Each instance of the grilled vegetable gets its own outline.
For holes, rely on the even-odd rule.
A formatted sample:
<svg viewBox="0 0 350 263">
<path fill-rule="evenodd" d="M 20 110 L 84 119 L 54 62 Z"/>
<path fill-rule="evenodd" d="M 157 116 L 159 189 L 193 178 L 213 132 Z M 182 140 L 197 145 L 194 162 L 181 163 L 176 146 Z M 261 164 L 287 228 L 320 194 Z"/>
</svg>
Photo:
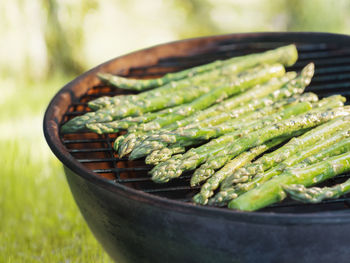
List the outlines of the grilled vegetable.
<svg viewBox="0 0 350 263">
<path fill-rule="evenodd" d="M 350 171 L 350 152 L 345 153 L 328 159 L 324 161 L 302 168 L 294 168 L 286 169 L 279 177 L 275 177 L 256 188 L 251 190 L 231 201 L 228 205 L 229 208 L 247 211 L 253 211 L 282 200 L 286 197 L 286 193 L 282 188 L 293 184 L 301 184 L 307 187 L 316 184 L 340 174 Z"/>
<path fill-rule="evenodd" d="M 129 129 L 131 130 L 136 127 L 137 127 L 138 124 L 151 121 L 159 117 L 165 116 L 175 110 L 178 106 L 170 108 L 169 108 L 156 112 L 149 112 L 137 117 L 128 117 L 123 119 L 110 122 L 100 123 L 94 123 L 86 124 L 86 127 L 90 130 L 99 134 L 110 133 L 115 133 L 119 131 L 120 130 L 125 130 Z"/>
<path fill-rule="evenodd" d="M 230 95 L 237 93 L 259 83 L 264 82 L 273 77 L 280 76 L 285 73 L 284 67 L 280 64 L 276 64 L 271 66 L 261 66 L 248 70 L 244 73 L 230 76 L 214 83 L 210 83 L 203 85 L 194 86 L 189 89 L 169 93 L 159 96 L 154 95 L 146 97 L 132 103 L 126 102 L 116 107 L 103 108 L 95 112 L 89 112 L 84 115 L 76 117 L 63 125 L 61 131 L 65 133 L 79 130 L 84 128 L 86 124 L 98 122 L 107 122 L 133 115 L 140 115 L 147 112 L 151 112 L 189 102 L 205 94 L 200 101 L 194 104 L 198 106 L 202 103 L 210 103 L 202 107 L 203 108 L 212 104 L 216 100 L 223 99 Z M 211 89 L 214 101 L 211 101 L 207 95 Z M 187 112 L 185 106 L 181 109 Z M 179 111 L 179 116 L 181 116 L 181 111 Z"/>
<path fill-rule="evenodd" d="M 221 182 L 224 178 L 232 173 L 237 169 L 248 163 L 259 155 L 271 148 L 283 142 L 287 138 L 278 138 L 266 143 L 251 149 L 247 151 L 242 153 L 235 158 L 231 160 L 221 169 L 212 176 L 206 182 L 201 188 L 200 193 L 196 194 L 193 198 L 194 202 L 202 205 L 207 204 L 209 198 L 214 194 L 214 190 L 216 190 Z"/>
<path fill-rule="evenodd" d="M 322 156 L 332 156 L 339 152 L 339 148 L 336 150 L 328 151 L 332 144 L 336 144 L 340 141 L 346 139 L 349 135 L 349 119 L 347 116 L 343 127 L 339 127 L 340 131 L 336 132 L 330 128 L 329 132 L 322 136 L 323 141 L 317 142 L 314 144 L 309 144 L 309 146 L 303 149 L 304 143 L 301 144 L 299 151 L 291 155 L 282 162 L 263 173 L 258 174 L 249 182 L 243 184 L 239 184 L 234 186 L 227 187 L 221 190 L 215 197 L 210 200 L 210 203 L 216 205 L 221 206 L 225 205 L 229 201 L 236 198 L 240 195 L 258 186 L 267 181 L 273 177 L 278 175 L 282 173 L 286 168 L 295 166 L 304 167 L 308 165 L 301 165 L 301 161 L 308 157 L 313 156 L 311 164 L 322 160 L 321 156 L 316 156 L 320 153 L 318 152 L 322 153 Z M 346 147 L 342 147 L 341 149 L 346 149 Z M 344 154 L 344 151 L 340 152 Z M 308 137 L 300 136 L 306 138 Z M 302 137 L 301 140 L 302 143 Z"/>
<path fill-rule="evenodd" d="M 221 188 L 225 188 L 230 187 L 235 183 L 247 181 L 248 179 L 253 177 L 257 174 L 265 171 L 288 158 L 295 153 L 297 153 L 301 148 L 306 147 L 315 143 L 332 133 L 341 129 L 346 125 L 341 117 L 332 121 L 326 123 L 312 130 L 297 138 L 292 139 L 289 143 L 269 154 L 266 154 L 253 163 L 239 169 L 233 174 L 225 179 L 222 184 Z"/>
<path fill-rule="evenodd" d="M 265 117 L 258 121 L 256 121 L 249 125 L 243 126 L 240 130 L 231 133 L 231 135 L 235 134 L 236 138 L 239 138 L 249 133 L 257 130 L 262 129 L 268 125 L 272 125 L 280 121 L 305 112 L 312 108 L 311 104 L 307 102 L 302 102 L 295 105 L 290 105 L 276 113 L 269 116 Z M 205 180 L 215 173 L 215 171 L 223 166 L 231 159 L 237 154 L 228 147 L 220 152 L 221 153 L 210 158 L 195 171 L 191 179 L 191 186 L 194 186 Z M 229 132 L 223 132 L 224 135 Z M 225 128 L 222 129 L 225 131 Z"/>
<path fill-rule="evenodd" d="M 150 153 L 155 150 L 162 149 L 167 145 L 188 146 L 192 146 L 204 141 L 223 135 L 230 132 L 237 132 L 237 136 L 254 130 L 268 123 L 267 119 L 272 117 L 266 117 L 270 114 L 274 112 L 273 116 L 276 116 L 275 121 L 277 121 L 277 114 L 290 106 L 299 102 L 315 101 L 318 99 L 316 95 L 312 93 L 308 93 L 299 97 L 280 101 L 272 105 L 259 110 L 219 124 L 215 125 L 217 121 L 215 117 L 209 118 L 209 119 L 198 124 L 196 128 L 179 129 L 177 130 L 159 134 L 154 134 L 149 136 L 137 146 L 131 154 L 129 158 L 134 159 L 142 157 Z M 256 123 L 259 119 L 264 119 L 265 121 Z"/>
<path fill-rule="evenodd" d="M 133 150 L 137 140 L 139 140 L 144 133 L 140 131 L 146 131 L 157 130 L 167 125 L 182 119 L 192 114 L 196 111 L 206 108 L 216 102 L 243 91 L 253 86 L 266 81 L 273 77 L 281 76 L 285 73 L 283 65 L 278 64 L 270 66 L 261 66 L 244 72 L 231 79 L 231 81 L 210 91 L 210 92 L 201 96 L 188 104 L 185 104 L 163 117 L 159 117 L 153 121 L 143 124 L 138 127 L 138 131 L 131 135 L 134 139 L 127 138 L 119 151 L 120 156 L 124 156 Z"/>
<path fill-rule="evenodd" d="M 179 140 L 178 146 L 188 146 L 188 138 L 190 134 L 186 133 L 190 128 L 196 128 L 199 130 L 204 127 L 212 126 L 232 118 L 245 118 L 245 120 L 236 119 L 232 122 L 241 123 L 250 119 L 256 119 L 273 112 L 289 101 L 284 101 L 278 102 L 270 107 L 266 107 L 258 111 L 253 111 L 292 95 L 301 93 L 310 82 L 314 72 L 314 66 L 311 62 L 303 70 L 300 76 L 295 79 L 291 80 L 281 88 L 260 99 L 256 99 L 237 108 L 237 104 L 245 101 L 253 96 L 263 94 L 256 89 L 269 90 L 277 88 L 289 78 L 288 74 L 279 81 L 272 80 L 260 87 L 254 88 L 242 94 L 227 100 L 217 105 L 215 105 L 203 111 L 200 111 L 185 119 L 172 123 L 154 134 L 138 136 L 131 135 L 134 141 L 138 141 L 135 146 L 135 153 L 131 153 L 131 158 L 137 158 L 142 157 L 156 150 L 159 150 L 169 145 L 175 143 Z M 307 94 L 296 100 L 304 100 L 313 101 L 313 96 L 317 99 L 317 96 L 312 94 Z M 172 152 L 166 150 L 169 155 Z M 195 140 L 191 145 L 196 144 Z M 159 144 L 153 141 L 159 141 Z M 229 111 L 232 107 L 233 111 Z M 192 129 L 189 133 L 193 133 Z"/>
<path fill-rule="evenodd" d="M 192 170 L 202 163 L 206 161 L 209 157 L 217 155 L 221 151 L 226 148 L 231 149 L 228 153 L 233 157 L 249 149 L 262 144 L 274 138 L 281 136 L 286 136 L 302 129 L 311 128 L 319 125 L 340 116 L 350 115 L 350 107 L 342 107 L 330 110 L 321 110 L 310 113 L 306 113 L 290 119 L 284 120 L 275 124 L 268 126 L 261 130 L 250 133 L 239 139 L 236 139 L 235 135 L 227 134 L 211 141 L 197 148 L 189 150 L 189 151 L 182 155 L 177 155 L 175 159 L 171 159 L 154 167 L 151 171 L 153 181 L 162 183 L 166 182 L 173 178 L 179 177 L 184 171 Z"/>
<path fill-rule="evenodd" d="M 307 188 L 303 185 L 298 184 L 298 185 L 295 184 L 283 187 L 284 191 L 293 199 L 305 203 L 319 203 L 327 199 L 335 199 L 340 197 L 350 192 L 350 178 L 343 183 L 335 185 L 331 187 L 321 187 L 323 188 L 317 187 Z"/>
<path fill-rule="evenodd" d="M 215 69 L 227 66 L 234 68 L 240 68 L 243 64 L 246 67 L 252 67 L 262 63 L 274 63 L 278 62 L 288 66 L 293 65 L 297 59 L 297 51 L 294 45 L 289 45 L 261 53 L 254 54 L 231 58 L 226 60 L 220 60 L 188 69 L 173 73 L 169 73 L 160 78 L 143 80 L 126 78 L 105 73 L 99 73 L 98 75 L 101 79 L 118 88 L 141 91 L 161 86 L 171 82 L 187 78 L 191 79 L 194 76 L 204 76 L 204 78 L 211 79 L 212 76 L 206 72 L 210 73 Z"/>
</svg>

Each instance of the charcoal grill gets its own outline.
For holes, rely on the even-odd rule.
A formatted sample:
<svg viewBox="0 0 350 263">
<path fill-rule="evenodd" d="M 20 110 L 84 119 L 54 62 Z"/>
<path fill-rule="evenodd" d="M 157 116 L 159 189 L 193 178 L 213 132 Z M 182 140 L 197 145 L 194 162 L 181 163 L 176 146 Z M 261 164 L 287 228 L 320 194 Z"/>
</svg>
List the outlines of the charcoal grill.
<svg viewBox="0 0 350 263">
<path fill-rule="evenodd" d="M 47 141 L 55 155 L 62 161 L 72 193 L 84 217 L 92 231 L 113 259 L 119 262 L 333 262 L 350 262 L 350 195 L 335 200 L 325 201 L 320 204 L 308 205 L 288 200 L 255 212 L 240 212 L 222 208 L 198 206 L 191 203 L 191 198 L 200 189 L 189 187 L 190 174 L 186 174 L 166 184 L 154 184 L 147 174 L 150 168 L 143 160 L 129 161 L 125 158 L 119 158 L 112 148 L 112 142 L 119 134 L 101 135 L 85 132 L 63 135 L 59 131 L 60 126 L 71 118 L 88 112 L 87 102 L 101 96 L 110 96 L 129 93 L 124 90 L 112 88 L 101 83 L 95 75 L 99 71 L 117 74 L 132 78 L 152 78 L 197 65 L 234 56 L 263 51 L 287 44 L 296 43 L 299 53 L 299 61 L 288 70 L 299 70 L 309 62 L 314 62 L 316 67 L 315 76 L 307 90 L 317 93 L 321 97 L 337 94 L 342 94 L 349 99 L 350 75 L 350 36 L 322 33 L 257 33 L 253 34 L 234 34 L 185 40 L 157 46 L 129 54 L 109 61 L 85 73 L 62 88 L 52 100 L 46 112 L 44 120 L 44 131 Z M 332 184 L 344 181 L 350 175 L 343 175 L 327 182 Z"/>
</svg>

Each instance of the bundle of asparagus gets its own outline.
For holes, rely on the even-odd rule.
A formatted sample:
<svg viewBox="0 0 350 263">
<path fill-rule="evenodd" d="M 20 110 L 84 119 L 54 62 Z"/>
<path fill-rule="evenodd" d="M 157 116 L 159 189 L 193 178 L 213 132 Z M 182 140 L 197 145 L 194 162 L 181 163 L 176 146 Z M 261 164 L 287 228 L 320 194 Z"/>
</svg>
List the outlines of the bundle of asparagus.
<svg viewBox="0 0 350 263">
<path fill-rule="evenodd" d="M 303 92 L 310 83 L 314 73 L 314 66 L 311 62 L 298 74 L 294 72 L 286 72 L 284 66 L 292 66 L 297 61 L 297 50 L 293 44 L 265 52 L 222 60 L 174 73 L 170 73 L 160 78 L 145 80 L 129 79 L 100 72 L 99 77 L 110 85 L 125 89 L 143 91 L 139 94 L 99 98 L 89 103 L 89 107 L 95 111 L 72 119 L 62 126 L 61 130 L 64 134 L 87 129 L 100 134 L 127 130 L 126 134 L 119 136 L 114 143 L 114 148 L 121 157 L 129 154 L 129 159 L 136 159 L 144 157 L 147 164 L 155 165 L 150 172 L 153 182 L 164 183 L 179 176 L 186 171 L 194 171 L 190 182 L 192 187 L 202 184 L 201 191 L 192 198 L 195 203 L 221 206 L 226 205 L 231 208 L 252 211 L 283 199 L 288 193 L 292 198 L 305 202 L 318 202 L 326 198 L 335 198 L 349 192 L 350 180 L 342 184 L 323 189 L 305 187 L 316 184 L 350 169 L 349 159 L 350 107 L 344 106 L 345 98 L 337 95 L 319 100 L 316 94 Z M 269 153 L 264 153 L 272 149 L 277 149 Z"/>
</svg>

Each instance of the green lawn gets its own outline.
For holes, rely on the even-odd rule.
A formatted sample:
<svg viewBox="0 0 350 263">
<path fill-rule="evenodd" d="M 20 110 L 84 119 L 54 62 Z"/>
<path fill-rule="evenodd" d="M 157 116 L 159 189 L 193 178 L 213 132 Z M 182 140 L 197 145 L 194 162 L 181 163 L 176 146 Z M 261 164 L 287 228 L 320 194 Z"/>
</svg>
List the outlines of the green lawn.
<svg viewBox="0 0 350 263">
<path fill-rule="evenodd" d="M 40 85 L 31 84 L 13 87 L 13 83 L 0 82 L 0 89 L 8 88 L 6 95 L 0 102 L 0 193 L 0 262 L 112 262 L 92 235 L 75 204 L 69 189 L 60 163 L 50 151 L 44 139 L 42 132 L 42 123 L 43 113 L 51 97 L 66 80 L 59 79 Z"/>
</svg>

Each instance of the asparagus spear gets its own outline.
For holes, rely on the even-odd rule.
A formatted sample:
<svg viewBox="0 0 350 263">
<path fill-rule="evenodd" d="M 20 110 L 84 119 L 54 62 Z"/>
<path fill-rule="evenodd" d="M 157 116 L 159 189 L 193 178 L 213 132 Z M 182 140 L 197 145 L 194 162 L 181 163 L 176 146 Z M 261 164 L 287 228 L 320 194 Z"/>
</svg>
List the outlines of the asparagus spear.
<svg viewBox="0 0 350 263">
<path fill-rule="evenodd" d="M 133 128 L 136 128 L 138 124 L 151 121 L 157 118 L 157 117 L 161 117 L 166 115 L 172 112 L 177 108 L 180 106 L 176 106 L 176 107 L 169 108 L 156 112 L 150 112 L 146 113 L 143 115 L 135 117 L 127 117 L 123 119 L 110 122 L 98 123 L 90 123 L 85 126 L 90 130 L 99 134 L 110 133 L 115 133 L 119 131 L 120 130 L 124 130 L 128 129 L 133 130 Z"/>
<path fill-rule="evenodd" d="M 270 105 L 276 101 L 290 97 L 293 95 L 302 93 L 307 85 L 309 84 L 314 73 L 314 64 L 310 63 L 303 69 L 302 74 L 303 81 L 299 81 L 300 77 L 293 81 L 294 73 L 288 73 L 281 78 L 273 79 L 266 83 L 261 85 L 260 92 L 256 91 L 256 95 L 255 99 L 250 98 L 249 103 L 236 108 L 238 99 L 239 103 L 244 100 L 240 95 L 230 98 L 207 109 L 196 113 L 186 118 L 166 126 L 167 130 L 174 130 L 180 127 L 190 127 L 193 123 L 195 126 L 197 122 L 217 115 L 232 109 L 237 108 L 230 113 L 232 117 L 237 117 L 245 113 Z M 265 90 L 270 94 L 260 99 L 260 94 Z M 246 95 L 241 94 L 246 97 L 249 95 L 250 89 Z"/>
<path fill-rule="evenodd" d="M 226 91 L 229 96 L 247 88 L 248 85 L 256 84 L 260 82 L 264 82 L 272 77 L 284 75 L 284 66 L 277 64 L 270 66 L 260 66 L 242 73 L 240 78 L 235 75 L 215 83 L 208 83 L 208 85 L 201 85 L 193 87 L 190 89 L 182 90 L 165 94 L 161 96 L 156 96 L 157 92 L 132 103 L 127 101 L 123 104 L 116 107 L 103 108 L 95 112 L 90 112 L 70 120 L 62 126 L 61 131 L 65 133 L 78 131 L 85 128 L 85 124 L 99 122 L 108 122 L 125 117 L 133 115 L 140 115 L 147 112 L 156 111 L 165 108 L 170 107 L 189 102 L 212 90 L 216 92 L 212 93 L 216 95 L 221 91 L 224 96 Z M 215 98 L 220 100 L 220 97 Z"/>
<path fill-rule="evenodd" d="M 327 147 L 343 139 L 344 139 L 350 135 L 348 130 L 349 128 L 349 123 L 347 120 L 348 126 L 344 131 L 342 130 L 334 134 L 332 134 L 333 136 L 329 138 L 324 136 L 324 140 L 319 143 L 310 146 L 306 148 L 300 152 L 296 153 L 277 165 L 273 167 L 267 171 L 261 174 L 257 174 L 252 181 L 246 183 L 241 185 L 237 185 L 236 189 L 239 192 L 245 192 L 257 186 L 273 177 L 278 175 L 287 167 L 291 167 L 308 157 L 313 155 Z"/>
<path fill-rule="evenodd" d="M 208 93 L 203 95 L 191 102 L 180 107 L 173 112 L 168 114 L 153 121 L 140 125 L 139 129 L 141 130 L 148 131 L 158 129 L 167 125 L 175 121 L 183 119 L 187 116 L 191 115 L 196 111 L 204 109 L 216 102 L 227 98 L 235 94 L 242 92 L 255 85 L 265 82 L 274 77 L 278 77 L 284 75 L 285 73 L 284 67 L 280 64 L 276 64 L 271 66 L 265 66 L 254 68 L 250 70 L 245 71 L 237 76 L 237 78 L 230 81 L 232 82 L 212 90 Z"/>
<path fill-rule="evenodd" d="M 259 110 L 222 123 L 219 120 L 219 125 L 214 125 L 218 122 L 215 117 L 209 119 L 201 122 L 191 128 L 184 127 L 174 131 L 164 132 L 149 135 L 135 147 L 129 158 L 134 159 L 142 157 L 154 151 L 166 148 L 166 146 L 176 144 L 176 145 L 185 147 L 195 145 L 214 137 L 217 137 L 226 133 L 244 129 L 248 131 L 245 127 L 249 126 L 265 116 L 274 112 L 280 111 L 287 107 L 286 105 L 292 105 L 298 102 L 316 101 L 318 99 L 316 94 L 311 93 L 307 93 L 301 96 L 280 101 L 270 106 L 260 109 Z M 266 121 L 265 123 L 260 123 L 260 125 L 266 125 Z M 166 151 L 166 153 L 171 154 L 171 151 Z M 219 119 L 224 114 L 220 114 Z M 152 158 L 147 159 L 151 162 Z M 224 113 L 229 115 L 231 113 Z"/>
<path fill-rule="evenodd" d="M 317 187 L 307 188 L 303 185 L 298 184 L 294 184 L 287 186 L 283 187 L 284 191 L 293 199 L 305 203 L 319 203 L 326 199 L 336 199 L 350 192 L 350 178 L 343 183 L 335 185 L 331 187 L 321 187 L 323 188 Z"/>
<path fill-rule="evenodd" d="M 239 67 L 223 67 L 219 69 L 213 71 L 207 74 L 201 74 L 197 76 L 193 76 L 192 78 L 180 80 L 176 82 L 171 82 L 166 85 L 164 85 L 153 90 L 143 92 L 136 95 L 129 95 L 119 96 L 110 97 L 106 96 L 93 100 L 88 103 L 89 107 L 95 110 L 108 107 L 114 107 L 129 104 L 137 104 L 144 101 L 147 101 L 156 97 L 161 97 L 170 93 L 174 94 L 180 92 L 192 89 L 197 86 L 209 85 L 213 85 L 213 83 L 220 82 L 225 78 L 238 73 L 248 68 L 250 68 L 250 64 L 244 64 Z"/>
<path fill-rule="evenodd" d="M 249 133 L 263 128 L 268 125 L 271 125 L 280 121 L 305 112 L 311 110 L 312 107 L 310 103 L 306 102 L 302 102 L 295 105 L 291 105 L 280 111 L 276 113 L 266 117 L 259 121 L 254 122 L 251 124 L 242 128 L 242 130 L 236 131 L 236 138 L 241 137 Z M 225 165 L 231 158 L 235 157 L 236 153 L 233 151 L 231 154 L 231 150 L 228 146 L 228 148 L 222 151 L 221 153 L 210 158 L 195 171 L 191 179 L 191 186 L 194 186 L 205 180 L 215 173 L 215 171 Z M 224 133 L 225 135 L 225 129 L 223 129 Z"/>
<path fill-rule="evenodd" d="M 247 211 L 253 211 L 267 206 L 273 203 L 283 200 L 286 196 L 286 194 L 283 187 L 293 184 L 301 184 L 307 187 L 324 181 L 337 175 L 350 171 L 350 152 L 346 152 L 346 153 L 333 157 L 321 162 L 302 168 L 294 168 L 286 169 L 283 174 L 268 181 L 256 188 L 251 190 L 231 201 L 228 205 L 229 208 Z"/>
<path fill-rule="evenodd" d="M 286 159 L 293 154 L 298 151 L 299 147 L 305 147 L 314 143 L 321 139 L 328 134 L 330 130 L 336 131 L 342 127 L 346 124 L 340 119 L 335 120 L 320 126 L 308 132 L 304 135 L 299 138 L 292 139 L 289 143 L 273 152 L 269 154 L 266 154 L 257 160 L 253 163 L 239 169 L 234 173 L 230 176 L 225 179 L 221 185 L 222 189 L 229 187 L 233 184 L 239 182 L 243 182 L 257 174 L 265 171 Z M 337 103 L 341 103 L 344 98 L 338 97 L 329 98 L 322 99 L 319 105 L 324 106 L 325 103 L 332 107 L 335 105 L 340 105 Z M 325 107 L 320 107 L 321 109 Z"/>
<path fill-rule="evenodd" d="M 283 65 L 278 64 L 270 66 L 263 66 L 248 70 L 241 74 L 237 75 L 237 77 L 232 79 L 232 82 L 226 85 L 217 87 L 217 88 L 191 102 L 180 107 L 173 112 L 168 114 L 153 121 L 139 126 L 139 129 L 147 131 L 153 130 L 157 130 L 166 125 L 177 121 L 183 119 L 187 116 L 192 114 L 196 111 L 206 108 L 216 102 L 226 98 L 232 95 L 245 90 L 252 86 L 268 80 L 273 77 L 281 76 L 285 73 Z M 142 140 L 145 133 L 138 131 L 129 135 L 123 142 L 123 144 L 119 150 L 120 156 L 124 156 L 132 151 L 136 145 L 136 140 L 141 141 L 140 136 Z M 132 155 L 131 154 L 130 159 L 140 158 Z"/>
<path fill-rule="evenodd" d="M 179 177 L 184 171 L 192 170 L 202 163 L 206 161 L 209 157 L 217 154 L 229 145 L 231 155 L 235 156 L 249 149 L 262 144 L 276 137 L 282 136 L 286 136 L 299 130 L 304 129 L 311 128 L 319 125 L 340 116 L 350 115 L 350 107 L 341 107 L 329 110 L 322 110 L 306 113 L 293 118 L 288 119 L 266 127 L 264 129 L 256 131 L 246 135 L 241 138 L 236 140 L 234 135 L 227 134 L 197 148 L 190 150 L 183 155 L 179 155 L 175 160 L 170 159 L 161 166 L 157 165 L 150 172 L 154 181 L 159 183 L 166 182 L 173 178 Z"/>
<path fill-rule="evenodd" d="M 226 186 L 209 201 L 211 205 L 223 206 L 229 201 L 236 198 L 240 195 L 262 184 L 274 176 L 278 175 L 284 171 L 288 167 L 303 167 L 308 166 L 305 164 L 312 164 L 318 161 L 322 161 L 324 157 L 328 157 L 345 152 L 347 147 L 343 145 L 342 141 L 349 136 L 348 128 L 345 130 L 341 130 L 335 133 L 334 129 L 329 129 L 329 131 L 326 135 L 322 137 L 323 141 L 314 145 L 311 144 L 306 148 L 297 153 L 297 152 L 285 160 L 264 173 L 259 174 L 250 182 L 244 184 L 233 186 Z M 340 129 L 349 127 L 349 118 L 344 122 L 344 126 L 340 127 Z M 310 155 L 312 160 L 307 163 L 305 162 L 305 158 L 309 157 Z M 322 151 L 316 155 L 315 153 L 319 151 Z M 301 143 L 300 149 L 303 145 Z M 335 145 L 330 147 L 333 143 Z"/>
<path fill-rule="evenodd" d="M 200 192 L 193 197 L 193 202 L 204 205 L 207 204 L 209 198 L 214 194 L 214 190 L 216 190 L 223 179 L 230 174 L 240 167 L 248 163 L 259 155 L 271 148 L 282 143 L 286 138 L 278 138 L 256 147 L 242 153 L 238 156 L 230 161 L 221 169 L 212 176 L 206 182 L 201 188 Z"/>
<path fill-rule="evenodd" d="M 143 80 L 137 79 L 131 79 L 113 75 L 106 73 L 99 73 L 98 76 L 103 80 L 119 88 L 141 91 L 164 85 L 172 81 L 180 80 L 186 78 L 190 78 L 198 74 L 203 75 L 203 73 L 212 71 L 214 69 L 225 66 L 229 66 L 233 68 L 239 68 L 242 63 L 247 63 L 251 67 L 261 63 L 272 63 L 279 62 L 287 66 L 293 65 L 297 59 L 297 51 L 294 45 L 288 45 L 272 50 L 260 53 L 236 57 L 224 60 L 220 60 L 183 70 L 178 72 L 165 74 L 164 76 L 160 78 Z"/>
<path fill-rule="evenodd" d="M 184 129 L 205 127 L 210 125 L 214 125 L 233 117 L 238 117 L 248 112 L 252 118 L 259 118 L 261 112 L 251 112 L 262 107 L 270 105 L 275 102 L 293 95 L 302 93 L 307 85 L 309 84 L 314 73 L 314 64 L 310 63 L 304 68 L 299 76 L 294 79 L 290 79 L 294 74 L 288 74 L 279 80 L 272 80 L 260 87 L 260 92 L 254 88 L 243 94 L 213 106 L 203 111 L 198 112 L 182 120 L 173 123 L 165 127 L 165 132 L 179 129 L 172 133 L 181 133 Z M 142 141 L 142 146 L 145 147 L 144 152 L 139 156 L 143 156 L 151 152 L 165 147 L 168 143 L 166 142 L 157 144 L 152 141 L 160 139 L 158 138 L 166 138 L 166 137 L 158 135 L 164 133 L 161 129 L 157 134 L 138 138 L 139 145 Z M 234 107 L 242 101 L 253 98 L 255 93 L 258 98 L 260 94 L 262 94 L 261 90 L 266 90 L 271 92 L 270 94 L 260 99 L 251 100 L 249 103 L 235 109 Z M 283 83 L 287 83 L 282 88 L 272 92 L 276 88 L 280 87 Z M 267 114 L 267 109 L 265 109 L 262 115 Z M 137 138 L 133 135 L 132 136 L 135 143 Z M 226 111 L 233 108 L 227 115 Z M 176 141 L 176 137 L 169 140 L 175 140 L 173 143 Z"/>
<path fill-rule="evenodd" d="M 172 132 L 161 134 L 156 134 L 148 136 L 146 140 L 145 140 L 133 150 L 140 156 L 146 155 L 150 153 L 146 158 L 146 164 L 157 164 L 161 161 L 166 161 L 174 154 L 179 153 L 179 147 L 183 149 L 185 147 L 197 145 L 203 142 L 196 135 L 197 128 L 189 128 L 187 129 L 179 129 Z M 243 129 L 247 131 L 246 127 L 256 122 L 256 121 L 269 114 L 275 112 L 279 109 L 284 108 L 284 105 L 290 105 L 295 104 L 298 102 L 316 101 L 318 99 L 316 94 L 311 93 L 306 93 L 301 96 L 284 100 L 277 102 L 271 106 L 266 107 L 254 112 L 246 114 L 233 120 L 225 122 L 224 125 L 233 131 Z M 213 136 L 221 133 L 228 132 L 228 129 L 216 128 L 215 126 L 208 128 L 212 124 L 210 122 L 204 122 L 204 125 L 196 125 L 200 131 L 207 130 L 209 134 L 213 129 L 217 131 Z M 175 136 L 177 142 L 170 144 L 169 141 L 168 136 Z M 164 147 L 169 144 L 171 146 Z M 237 136 L 240 134 L 238 131 Z"/>
<path fill-rule="evenodd" d="M 157 150 L 154 151 L 145 158 L 145 163 L 148 164 L 156 165 L 167 160 L 171 158 L 172 155 L 180 153 L 184 153 L 186 151 L 184 146 L 180 146 L 174 145 L 168 148 L 164 148 Z"/>
<path fill-rule="evenodd" d="M 327 158 L 331 157 L 335 155 L 339 155 L 345 152 L 350 151 L 350 139 L 348 138 L 343 140 L 342 140 L 314 155 L 308 157 L 303 160 L 303 161 L 296 165 L 296 167 L 304 167 L 311 164 L 321 161 L 325 160 Z"/>
</svg>

